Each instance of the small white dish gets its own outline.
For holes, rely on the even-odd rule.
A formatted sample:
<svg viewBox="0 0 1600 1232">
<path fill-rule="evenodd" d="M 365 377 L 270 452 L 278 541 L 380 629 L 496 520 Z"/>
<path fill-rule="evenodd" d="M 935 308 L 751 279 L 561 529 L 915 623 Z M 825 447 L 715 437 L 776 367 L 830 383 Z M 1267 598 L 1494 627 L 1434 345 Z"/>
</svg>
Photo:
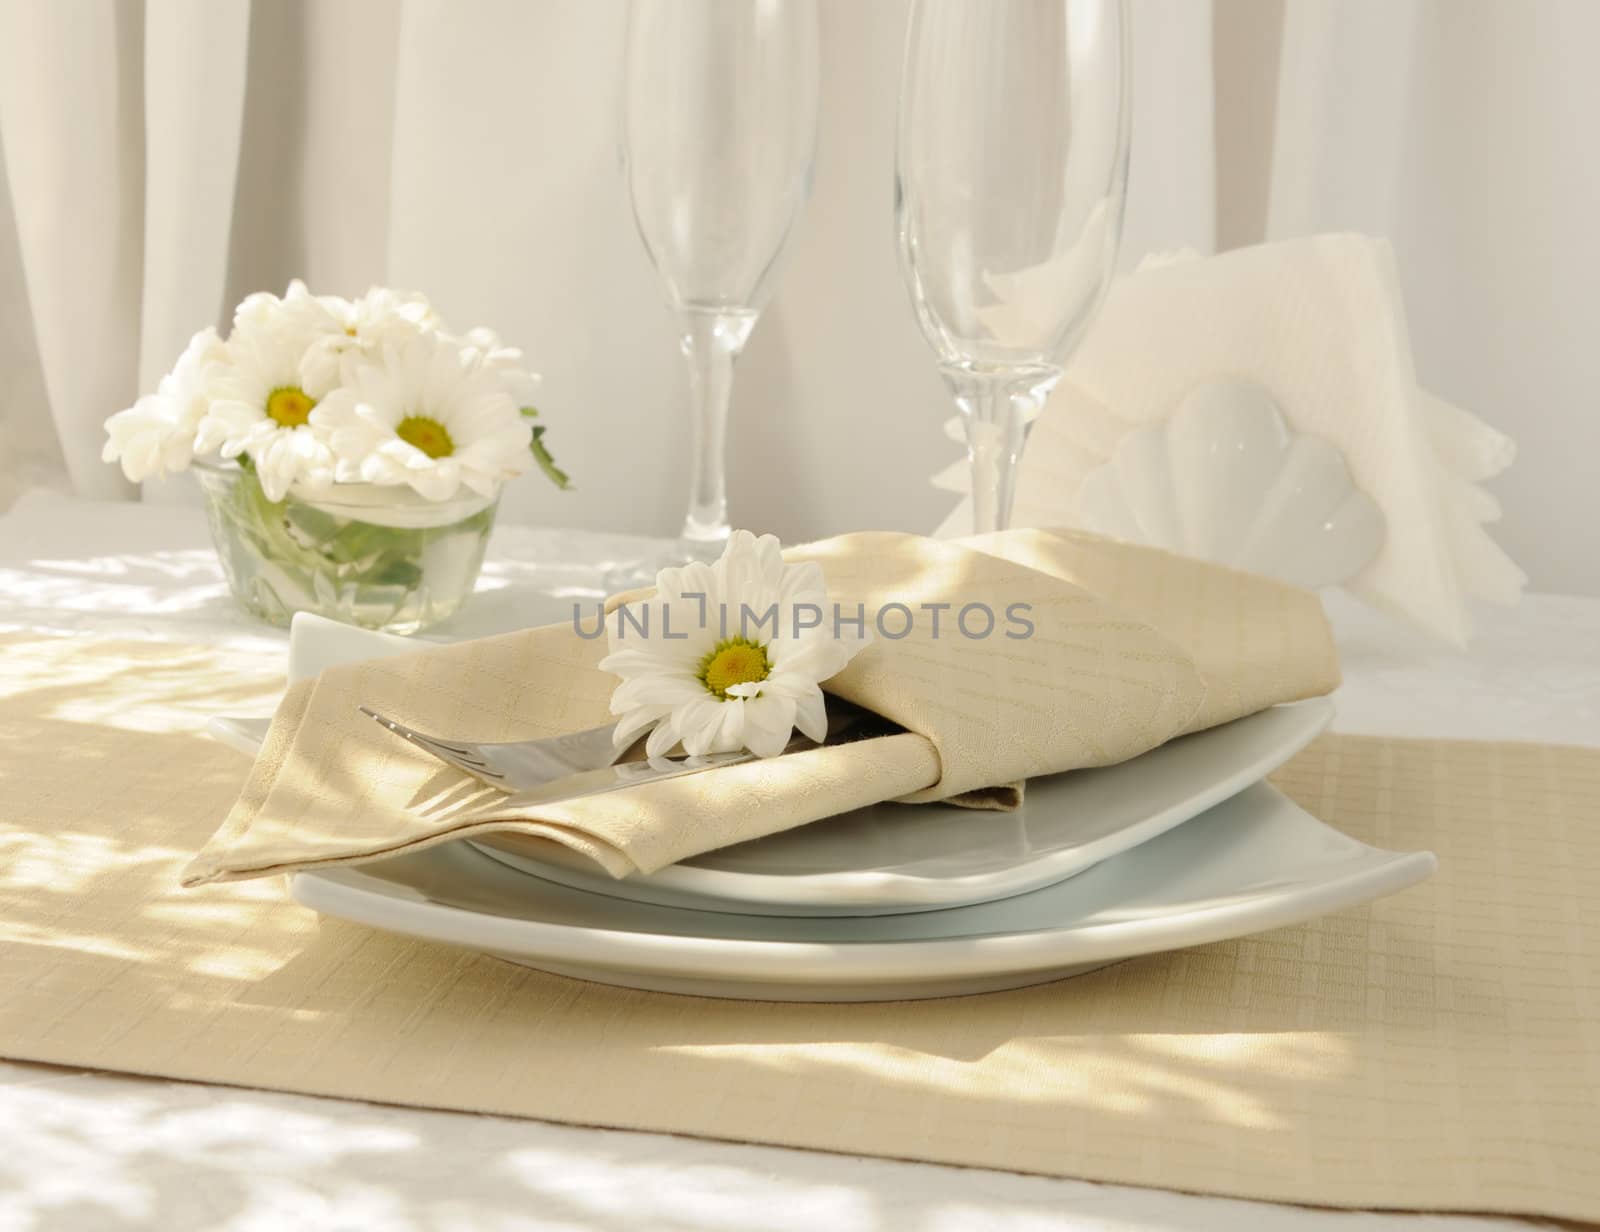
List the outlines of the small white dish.
<svg viewBox="0 0 1600 1232">
<path fill-rule="evenodd" d="M 1320 823 L 1265 783 L 1256 784 L 1192 820 L 1072 878 L 1029 893 L 970 907 L 890 916 L 804 919 L 689 910 L 627 902 L 529 878 L 459 841 L 357 867 L 333 867 L 297 873 L 289 881 L 295 899 L 321 913 L 398 933 L 479 950 L 550 972 L 626 987 L 695 995 L 790 1001 L 870 1001 L 952 996 L 1025 986 L 1079 974 L 1126 958 L 1230 939 L 1345 909 L 1417 884 L 1437 867 L 1431 852 L 1397 853 L 1367 846 Z"/>
<path fill-rule="evenodd" d="M 787 916 L 877 915 L 958 907 L 1025 893 L 1071 876 L 1171 829 L 1264 777 L 1298 752 L 1326 727 L 1335 712 L 1330 701 L 1320 698 L 1268 710 L 1167 744 L 1122 764 L 1029 780 L 1022 807 L 1011 813 L 976 812 L 942 804 L 880 804 L 711 852 L 648 874 L 612 879 L 584 857 L 556 844 L 509 835 L 471 840 L 487 854 L 526 873 L 588 892 L 657 905 Z"/>
<path fill-rule="evenodd" d="M 214 716 L 207 720 L 205 730 L 213 739 L 251 758 L 257 756 L 266 739 L 271 722 L 270 718 L 234 716 Z"/>
<path fill-rule="evenodd" d="M 419 651 L 440 644 L 429 639 L 396 635 L 346 624 L 307 612 L 298 612 L 291 619 L 287 678 L 291 684 L 317 675 L 327 668 L 381 658 L 395 657 Z"/>
<path fill-rule="evenodd" d="M 349 625 L 308 612 L 297 612 L 291 618 L 287 678 L 290 684 L 315 676 L 328 667 L 412 653 L 438 643 L 423 639 L 395 635 Z M 207 721 L 206 732 L 220 742 L 250 757 L 257 755 L 270 726 L 270 717 L 238 716 L 214 716 Z"/>
</svg>

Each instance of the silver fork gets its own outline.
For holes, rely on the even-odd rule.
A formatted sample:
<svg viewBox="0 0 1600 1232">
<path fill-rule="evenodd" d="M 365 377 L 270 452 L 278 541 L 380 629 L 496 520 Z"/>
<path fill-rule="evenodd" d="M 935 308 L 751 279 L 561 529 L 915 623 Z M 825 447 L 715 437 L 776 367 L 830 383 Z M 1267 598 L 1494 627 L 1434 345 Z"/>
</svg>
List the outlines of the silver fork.
<svg viewBox="0 0 1600 1232">
<path fill-rule="evenodd" d="M 543 739 L 512 742 L 475 742 L 442 739 L 417 730 L 363 705 L 358 708 L 388 730 L 465 773 L 501 790 L 523 790 L 582 772 L 613 766 L 626 750 L 612 745 L 616 723 Z"/>
<path fill-rule="evenodd" d="M 491 786 L 510 792 L 525 792 L 568 777 L 615 766 L 627 749 L 613 746 L 616 723 L 549 738 L 512 742 L 476 742 L 443 739 L 424 733 L 361 704 L 359 710 L 392 732 L 438 759 Z M 670 777 L 746 759 L 752 755 L 717 754 L 706 757 L 659 757 L 637 767 L 619 769 L 653 777 Z M 843 702 L 830 709 L 828 743 L 844 737 L 882 734 L 883 721 Z M 813 742 L 796 733 L 785 751 L 816 746 Z M 621 775 L 614 785 L 627 785 L 629 775 Z"/>
</svg>

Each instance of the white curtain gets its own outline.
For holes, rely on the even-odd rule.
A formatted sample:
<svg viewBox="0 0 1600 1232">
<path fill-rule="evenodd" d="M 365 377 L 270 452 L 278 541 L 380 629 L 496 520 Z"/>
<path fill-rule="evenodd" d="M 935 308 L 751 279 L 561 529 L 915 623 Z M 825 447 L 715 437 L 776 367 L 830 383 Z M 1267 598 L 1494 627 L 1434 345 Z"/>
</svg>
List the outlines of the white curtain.
<svg viewBox="0 0 1600 1232">
<path fill-rule="evenodd" d="M 1267 217 L 1270 239 L 1333 229 L 1388 235 L 1394 243 L 1408 310 L 1419 380 L 1427 389 L 1482 416 L 1518 440 L 1518 462 L 1492 485 L 1506 512 L 1494 535 L 1529 574 L 1532 588 L 1600 595 L 1600 560 L 1593 528 L 1600 523 L 1600 346 L 1600 301 L 1591 284 L 1600 266 L 1600 157 L 1596 156 L 1595 120 L 1600 116 L 1600 76 L 1594 58 L 1600 43 L 1600 5 L 1587 0 L 1510 4 L 1484 0 L 1289 0 L 1285 7 Z"/>
<path fill-rule="evenodd" d="M 255 0 L 0 0 L 0 132 L 15 229 L 0 212 L 0 310 L 22 327 L 7 331 L 1 410 L 10 492 L 59 465 L 63 482 L 85 496 L 132 495 L 118 473 L 99 461 L 101 420 L 151 386 L 187 337 L 249 291 L 305 276 L 315 288 L 353 294 L 373 281 L 422 288 L 458 323 L 489 323 L 525 346 L 544 373 L 549 439 L 579 487 L 563 495 L 531 480 L 515 487 L 508 513 L 552 523 L 672 533 L 683 513 L 685 388 L 671 320 L 635 233 L 616 163 L 622 0 Z M 815 194 L 797 231 L 779 292 L 754 335 L 736 380 L 730 485 L 736 520 L 796 538 L 873 524 L 930 529 L 947 500 L 925 482 L 949 451 L 939 429 L 949 405 L 915 325 L 896 269 L 890 217 L 893 119 L 907 0 L 822 0 L 824 83 Z M 1135 149 L 1126 251 L 1213 244 L 1209 2 L 1136 0 Z M 147 498 L 167 499 L 184 484 L 151 485 Z"/>
<path fill-rule="evenodd" d="M 9 284 L 0 287 L 8 318 L 25 302 L 40 380 L 9 387 L 3 420 L 28 438 L 29 463 L 38 465 L 40 420 L 48 416 L 65 473 L 75 491 L 91 496 L 125 496 L 130 486 L 99 458 L 102 419 L 155 381 L 194 329 L 215 319 L 221 306 L 243 95 L 247 0 L 174 0 L 149 6 L 94 0 L 49 3 L 9 0 L 0 10 L 0 123 L 17 261 L 0 264 Z M 36 404 L 41 384 L 49 408 Z M 8 355 L 21 371 L 26 357 Z"/>
<path fill-rule="evenodd" d="M 515 488 L 508 515 L 553 523 L 670 533 L 681 515 L 685 390 L 670 319 L 633 229 L 614 149 L 622 0 L 0 0 L 0 343 L 0 507 L 27 484 L 50 481 L 99 498 L 133 495 L 117 471 L 98 462 L 101 420 L 150 386 L 186 336 L 250 291 L 300 277 L 347 294 L 379 281 L 426 289 L 460 323 L 491 323 L 526 347 L 545 374 L 551 444 L 579 482 L 567 495 L 530 480 Z M 1135 0 L 1135 150 L 1124 255 L 1336 229 L 1388 234 L 1398 253 L 1422 384 L 1517 437 L 1520 461 L 1496 486 L 1507 514 L 1497 534 L 1542 589 L 1600 593 L 1600 557 L 1587 546 L 1600 515 L 1597 335 L 1600 305 L 1587 283 L 1600 264 L 1600 168 L 1588 122 L 1600 111 L 1600 6 L 1588 0 L 1218 0 L 1211 2 Z M 931 528 L 947 501 L 924 481 L 949 455 L 938 427 L 948 408 L 908 309 L 895 264 L 889 217 L 893 111 L 907 0 L 822 0 L 825 83 L 814 197 L 793 239 L 788 270 L 738 372 L 731 446 L 735 520 L 797 538 L 863 525 Z"/>
</svg>

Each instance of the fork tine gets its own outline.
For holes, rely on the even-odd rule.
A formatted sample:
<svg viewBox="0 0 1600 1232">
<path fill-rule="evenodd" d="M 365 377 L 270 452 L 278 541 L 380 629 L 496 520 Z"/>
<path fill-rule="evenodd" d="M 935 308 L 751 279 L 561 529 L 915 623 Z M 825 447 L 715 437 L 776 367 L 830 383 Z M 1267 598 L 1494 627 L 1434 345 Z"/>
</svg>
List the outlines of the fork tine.
<svg viewBox="0 0 1600 1232">
<path fill-rule="evenodd" d="M 487 763 L 473 755 L 455 751 L 434 741 L 429 737 L 419 735 L 406 738 L 444 760 L 450 761 L 466 769 L 479 773 L 487 772 L 489 768 Z"/>
<path fill-rule="evenodd" d="M 470 750 L 453 744 L 387 717 L 363 705 L 359 709 L 396 734 L 411 740 L 426 741 L 432 746 L 445 750 L 459 756 L 470 756 Z"/>
<path fill-rule="evenodd" d="M 474 763 L 459 759 L 440 757 L 445 760 L 450 762 L 467 773 L 482 780 L 498 783 L 503 781 L 505 776 L 499 771 L 483 763 Z"/>
<path fill-rule="evenodd" d="M 439 760 L 455 767 L 474 777 L 485 780 L 502 781 L 504 776 L 477 759 L 461 754 L 420 734 L 408 734 L 396 732 L 404 738 Z"/>
<path fill-rule="evenodd" d="M 432 747 L 447 751 L 458 756 L 469 756 L 469 750 L 459 747 L 388 717 L 364 705 L 357 707 L 364 713 L 392 732 L 406 739 L 427 743 Z"/>
<path fill-rule="evenodd" d="M 432 755 L 476 777 L 502 781 L 504 776 L 468 750 L 451 745 L 385 716 L 362 704 L 358 709 L 394 734 L 416 745 Z"/>
</svg>

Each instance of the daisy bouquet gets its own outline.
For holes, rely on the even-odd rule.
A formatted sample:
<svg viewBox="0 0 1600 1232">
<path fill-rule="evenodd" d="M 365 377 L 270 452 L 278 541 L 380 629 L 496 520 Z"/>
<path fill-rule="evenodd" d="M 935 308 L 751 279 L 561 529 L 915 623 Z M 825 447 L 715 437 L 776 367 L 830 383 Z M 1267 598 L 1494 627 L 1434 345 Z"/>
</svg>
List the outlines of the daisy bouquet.
<svg viewBox="0 0 1600 1232">
<path fill-rule="evenodd" d="M 487 328 L 454 334 L 422 296 L 376 287 L 357 300 L 312 294 L 297 280 L 284 295 L 254 294 L 239 305 L 227 338 L 210 328 L 197 333 L 156 391 L 108 419 L 104 455 L 136 482 L 195 467 L 205 493 L 213 535 L 233 590 L 250 610 L 278 624 L 307 609 L 372 627 L 411 631 L 444 618 L 471 592 L 503 483 L 536 466 L 560 488 L 569 483 L 546 449 L 533 401 L 538 381 L 518 352 Z"/>
</svg>

